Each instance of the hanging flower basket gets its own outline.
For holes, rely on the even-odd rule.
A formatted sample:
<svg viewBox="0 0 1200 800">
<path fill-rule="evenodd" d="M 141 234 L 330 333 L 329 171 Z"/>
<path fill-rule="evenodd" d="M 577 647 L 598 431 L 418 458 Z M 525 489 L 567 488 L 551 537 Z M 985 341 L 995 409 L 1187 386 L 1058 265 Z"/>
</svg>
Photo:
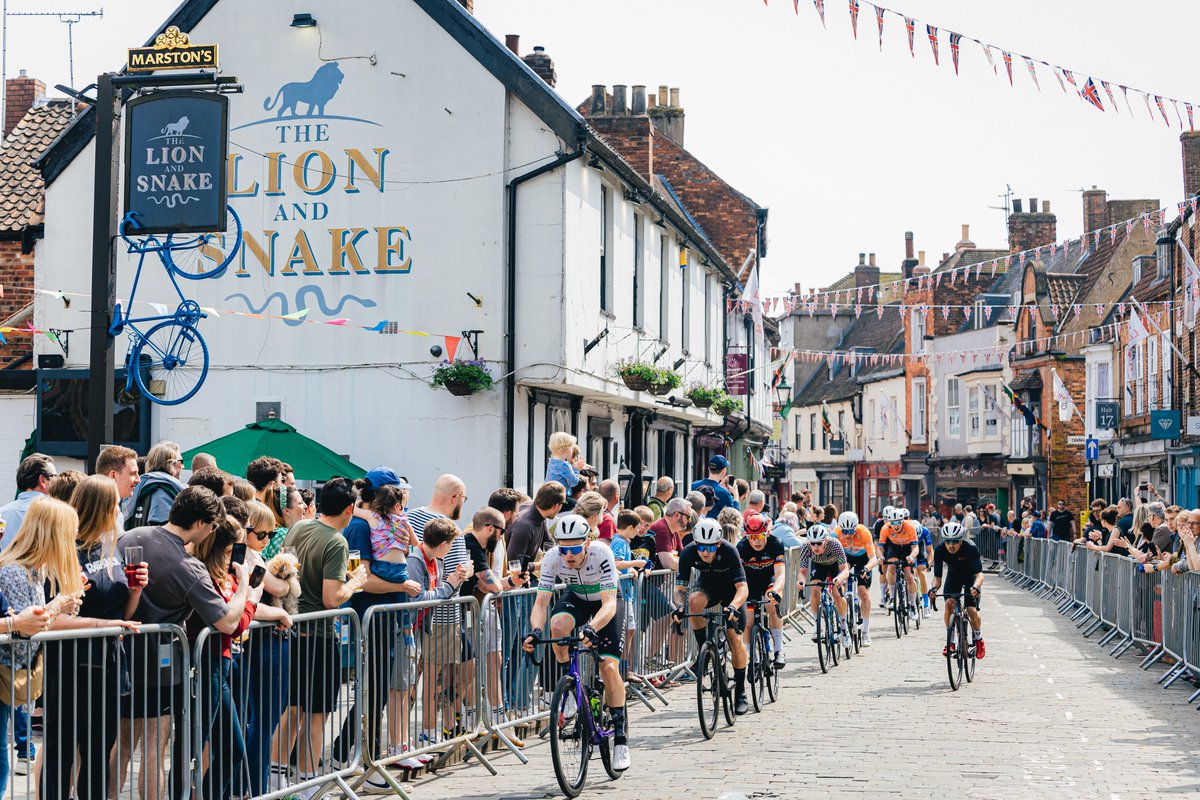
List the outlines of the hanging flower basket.
<svg viewBox="0 0 1200 800">
<path fill-rule="evenodd" d="M 490 371 L 485 362 L 481 360 L 461 360 L 443 361 L 435 368 L 431 382 L 432 387 L 443 387 L 456 396 L 468 396 L 478 392 L 488 390 L 493 386 L 494 380 Z"/>
<path fill-rule="evenodd" d="M 659 368 L 650 388 L 650 392 L 657 396 L 664 396 L 681 385 L 682 379 L 680 375 L 672 370 Z"/>
<path fill-rule="evenodd" d="M 717 388 L 708 387 L 698 383 L 692 383 L 687 391 L 685 396 L 692 401 L 697 408 L 709 408 L 723 393 L 721 389 Z"/>
<path fill-rule="evenodd" d="M 614 374 L 621 379 L 631 391 L 648 391 L 659 382 L 660 370 L 651 363 L 632 359 L 621 359 L 613 367 Z"/>
<path fill-rule="evenodd" d="M 722 393 L 723 396 L 714 401 L 712 407 L 714 412 L 724 417 L 731 417 L 743 410 L 743 405 L 741 401 Z"/>
</svg>

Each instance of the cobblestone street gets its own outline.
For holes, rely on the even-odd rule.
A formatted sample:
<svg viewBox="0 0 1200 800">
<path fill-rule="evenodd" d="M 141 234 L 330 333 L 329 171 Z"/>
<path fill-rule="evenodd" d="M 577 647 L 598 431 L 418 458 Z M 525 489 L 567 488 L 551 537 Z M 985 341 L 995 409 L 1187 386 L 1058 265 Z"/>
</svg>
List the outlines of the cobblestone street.
<svg viewBox="0 0 1200 800">
<path fill-rule="evenodd" d="M 937 619 L 899 641 L 882 614 L 871 650 L 821 675 L 811 643 L 792 637 L 782 699 L 760 715 L 748 714 L 707 743 L 700 735 L 691 684 L 670 691 L 671 707 L 650 715 L 643 707 L 632 712 L 633 767 L 619 782 L 609 782 L 596 759 L 583 797 L 649 800 L 678 797 L 735 799 L 872 797 L 1101 798 L 1107 800 L 1200 795 L 1200 780 L 1195 767 L 1200 748 L 1186 743 L 1197 724 L 1196 711 L 1183 703 L 1192 686 L 1180 683 L 1165 692 L 1153 683 L 1163 668 L 1142 672 L 1132 652 L 1117 662 L 1096 644 L 1099 634 L 1087 641 L 1049 604 L 990 575 L 984 601 L 987 658 L 980 662 L 976 682 L 951 693 L 940 654 L 942 629 Z M 523 767 L 510 755 L 496 755 L 497 777 L 478 767 L 456 768 L 417 784 L 411 792 L 415 798 L 517 799 L 561 796 L 553 777 L 548 744 L 534 739 L 527 746 L 530 765 Z"/>
</svg>

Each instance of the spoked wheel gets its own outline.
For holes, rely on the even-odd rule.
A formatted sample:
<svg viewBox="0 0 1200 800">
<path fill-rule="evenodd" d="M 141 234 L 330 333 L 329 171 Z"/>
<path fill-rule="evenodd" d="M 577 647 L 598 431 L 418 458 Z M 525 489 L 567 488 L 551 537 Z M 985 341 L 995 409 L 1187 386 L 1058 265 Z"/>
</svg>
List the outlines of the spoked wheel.
<svg viewBox="0 0 1200 800">
<path fill-rule="evenodd" d="M 906 613 L 903 604 L 900 589 L 897 587 L 893 589 L 892 614 L 897 638 L 901 638 L 906 631 L 906 627 L 904 618 Z"/>
<path fill-rule="evenodd" d="M 916 599 L 916 614 L 914 622 L 914 626 L 916 630 L 919 630 L 921 626 L 921 619 L 923 611 L 923 604 L 925 599 L 925 595 L 918 595 Z"/>
<path fill-rule="evenodd" d="M 780 676 L 781 668 L 775 666 L 773 659 L 774 653 L 769 651 L 765 664 L 764 679 L 769 699 L 773 703 L 777 701 L 780 695 Z"/>
<path fill-rule="evenodd" d="M 963 668 L 962 655 L 959 651 L 960 647 L 958 625 L 953 623 L 947 629 L 947 650 L 946 657 L 949 681 L 952 689 L 957 691 L 962 682 L 963 676 Z"/>
<path fill-rule="evenodd" d="M 750 697 L 754 712 L 761 712 L 767 701 L 768 685 L 772 668 L 769 655 L 760 629 L 756 625 L 751 635 L 750 654 L 750 660 L 747 671 L 747 678 Z"/>
<path fill-rule="evenodd" d="M 723 713 L 727 727 L 732 727 L 735 722 L 733 687 L 729 676 L 726 671 L 724 663 L 720 658 L 716 658 L 717 669 L 723 689 L 721 696 Z M 717 655 L 714 651 L 714 657 Z"/>
<path fill-rule="evenodd" d="M 196 327 L 189 323 L 174 319 L 160 322 L 138 338 L 130 353 L 128 363 L 139 391 L 151 401 L 163 405 L 176 405 L 187 401 L 198 392 L 206 377 L 209 366 L 209 356 L 206 343 Z"/>
<path fill-rule="evenodd" d="M 194 235 L 186 234 L 168 236 L 160 255 L 165 265 L 177 276 L 193 280 L 220 277 L 236 257 L 242 242 L 242 228 L 240 219 L 231 207 L 227 207 L 227 225 L 224 231 Z"/>
<path fill-rule="evenodd" d="M 973 682 L 975 675 L 976 664 L 975 647 L 973 637 L 969 632 L 971 629 L 967 623 L 964 614 L 961 637 L 965 641 L 970 641 L 964 654 L 965 670 L 966 678 L 968 682 Z"/>
<path fill-rule="evenodd" d="M 908 603 L 906 583 L 905 585 L 902 579 L 901 584 L 904 588 L 900 589 L 898 595 L 900 599 L 899 605 L 900 609 L 899 615 L 901 620 L 902 629 L 904 634 L 909 633 Z"/>
<path fill-rule="evenodd" d="M 835 639 L 838 629 L 835 615 L 831 607 L 826 607 L 824 611 L 826 618 L 826 627 L 827 631 L 826 644 L 828 651 L 827 655 L 833 666 L 837 666 L 839 662 L 838 645 Z"/>
<path fill-rule="evenodd" d="M 715 733 L 718 725 L 719 707 L 722 701 L 723 678 L 720 673 L 715 651 L 707 642 L 701 649 L 697 658 L 696 683 L 698 709 L 701 729 L 705 739 L 711 739 Z"/>
<path fill-rule="evenodd" d="M 819 610 L 815 620 L 815 635 L 818 652 L 819 663 L 822 673 L 827 673 L 829 668 L 832 664 L 832 660 L 827 657 L 826 639 L 828 634 L 825 617 L 823 610 Z"/>
<path fill-rule="evenodd" d="M 564 707 L 575 705 L 576 693 L 576 679 L 570 676 L 565 676 L 559 680 L 552 697 L 550 711 L 550 739 L 552 760 L 556 778 L 563 793 L 570 798 L 578 796 L 585 782 L 592 745 L 590 733 L 582 708 L 575 708 L 574 713 L 569 716 L 564 713 Z"/>
<path fill-rule="evenodd" d="M 858 597 L 856 589 L 851 601 L 850 605 L 848 618 L 851 630 L 850 633 L 855 655 L 861 653 L 862 645 L 862 612 L 861 602 Z"/>
</svg>

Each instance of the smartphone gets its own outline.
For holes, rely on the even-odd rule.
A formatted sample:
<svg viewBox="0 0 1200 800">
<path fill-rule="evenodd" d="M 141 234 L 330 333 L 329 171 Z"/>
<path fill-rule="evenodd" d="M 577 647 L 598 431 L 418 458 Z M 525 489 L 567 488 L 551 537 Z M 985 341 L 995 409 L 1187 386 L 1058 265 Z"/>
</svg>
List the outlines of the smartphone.
<svg viewBox="0 0 1200 800">
<path fill-rule="evenodd" d="M 247 549 L 247 543 L 235 543 L 232 548 L 231 564 L 240 564 L 244 563 Z"/>
<path fill-rule="evenodd" d="M 261 565 L 257 565 L 252 572 L 249 578 L 249 584 L 251 588 L 257 588 L 262 582 L 266 573 L 266 569 Z"/>
</svg>

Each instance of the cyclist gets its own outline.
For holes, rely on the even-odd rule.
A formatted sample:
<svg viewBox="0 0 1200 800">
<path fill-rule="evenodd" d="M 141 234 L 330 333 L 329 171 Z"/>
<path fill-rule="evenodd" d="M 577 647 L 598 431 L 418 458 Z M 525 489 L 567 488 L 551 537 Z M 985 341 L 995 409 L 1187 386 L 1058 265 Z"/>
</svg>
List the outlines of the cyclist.
<svg viewBox="0 0 1200 800">
<path fill-rule="evenodd" d="M 981 618 L 979 612 L 980 592 L 984 577 L 982 561 L 979 551 L 975 544 L 967 539 L 965 529 L 957 521 L 949 521 L 941 528 L 942 542 L 934 551 L 934 584 L 929 593 L 935 596 L 942 585 L 942 574 L 944 565 L 947 570 L 945 595 L 954 595 L 969 587 L 971 591 L 963 598 L 968 618 L 973 631 L 975 657 L 982 660 L 986 654 L 981 629 Z M 945 597 L 944 622 L 949 627 L 951 614 L 958 599 Z M 943 650 L 943 656 L 948 654 L 948 644 Z"/>
<path fill-rule="evenodd" d="M 857 587 L 863 621 L 863 647 L 871 647 L 870 630 L 870 619 L 871 605 L 869 590 L 872 584 L 871 571 L 878 561 L 870 530 L 860 523 L 857 513 L 847 510 L 838 517 L 838 527 L 835 532 L 838 540 L 845 552 L 848 563 L 857 573 L 858 587 Z"/>
<path fill-rule="evenodd" d="M 683 603 L 686 596 L 688 613 L 698 615 L 711 606 L 722 606 L 735 679 L 735 714 L 744 716 L 750 708 L 745 693 L 745 675 L 749 652 L 741 635 L 746 623 L 745 604 L 748 594 L 748 587 L 742 561 L 735 546 L 723 539 L 721 525 L 714 519 L 703 517 L 696 522 L 691 541 L 680 554 L 676 583 L 676 610 L 672 613 L 678 622 L 684 617 Z M 703 645 L 707 639 L 706 619 L 700 615 L 690 618 L 697 645 Z M 693 570 L 698 574 L 699 583 L 695 591 L 687 593 Z"/>
<path fill-rule="evenodd" d="M 881 541 L 884 551 L 884 558 L 886 562 L 896 561 L 903 565 L 903 573 L 909 596 L 909 616 L 915 618 L 916 612 L 915 601 L 917 588 L 912 569 L 919 553 L 918 541 L 919 535 L 917 524 L 908 518 L 907 509 L 894 507 L 885 516 L 885 524 L 881 530 Z M 896 563 L 888 563 L 885 585 L 894 584 Z"/>
<path fill-rule="evenodd" d="M 571 514 L 560 519 L 555 532 L 557 545 L 543 557 L 537 596 L 530 617 L 532 631 L 542 631 L 555 585 L 561 583 L 566 585 L 550 616 L 550 636 L 556 638 L 567 637 L 578 627 L 583 647 L 595 649 L 605 689 L 605 703 L 610 708 L 614 729 L 612 764 L 615 770 L 628 770 L 631 760 L 626 738 L 625 685 L 619 672 L 624 636 L 625 613 L 617 590 L 617 572 L 611 549 L 591 542 L 589 524 L 582 516 Z M 553 649 L 557 666 L 551 687 L 565 671 L 570 660 L 567 647 L 555 645 Z M 525 636 L 524 649 L 531 653 L 536 634 L 532 632 Z M 573 695 L 567 698 L 566 712 L 568 716 L 575 714 Z"/>
<path fill-rule="evenodd" d="M 847 604 L 843 595 L 843 588 L 849 576 L 850 568 L 845 552 L 840 542 L 830 535 L 827 526 L 818 523 L 809 527 L 800 557 L 799 566 L 801 592 L 807 586 L 810 590 L 810 609 L 815 619 L 820 601 L 821 587 L 808 584 L 818 581 L 833 580 L 835 584 L 832 591 L 835 608 L 839 618 L 839 632 L 835 637 L 847 633 Z"/>
<path fill-rule="evenodd" d="M 927 576 L 929 560 L 933 551 L 933 541 L 931 533 L 925 525 L 913 519 L 914 524 L 918 526 L 918 544 L 919 552 L 914 566 L 921 593 L 918 608 L 918 613 L 923 613 L 927 619 L 930 615 Z"/>
<path fill-rule="evenodd" d="M 785 549 L 781 540 L 770 533 L 771 524 L 768 517 L 750 512 L 746 517 L 743 528 L 745 535 L 736 545 L 747 579 L 749 597 L 769 599 L 763 606 L 766 610 L 774 653 L 773 664 L 779 670 L 787 663 L 783 651 L 783 636 L 782 623 L 778 611 L 784 589 L 785 577 Z M 745 633 L 748 646 L 752 628 L 748 624 Z M 753 626 L 753 617 L 749 621 Z"/>
<path fill-rule="evenodd" d="M 887 524 L 888 517 L 895 508 L 891 505 L 887 505 L 880 512 L 873 525 L 872 532 L 874 541 L 876 545 L 877 553 L 882 553 L 882 530 Z M 877 566 L 881 580 L 881 608 L 889 608 L 891 585 L 885 580 L 886 574 L 886 567 L 880 558 Z"/>
</svg>

